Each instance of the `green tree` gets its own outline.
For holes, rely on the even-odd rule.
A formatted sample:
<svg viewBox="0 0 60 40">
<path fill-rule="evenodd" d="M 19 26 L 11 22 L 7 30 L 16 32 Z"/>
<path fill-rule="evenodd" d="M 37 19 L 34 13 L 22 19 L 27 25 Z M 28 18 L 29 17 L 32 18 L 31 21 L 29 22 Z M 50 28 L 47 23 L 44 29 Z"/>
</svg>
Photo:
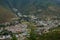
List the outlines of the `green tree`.
<svg viewBox="0 0 60 40">
<path fill-rule="evenodd" d="M 14 35 L 12 35 L 12 39 L 10 40 L 18 40 L 16 36 Z"/>
<path fill-rule="evenodd" d="M 35 31 L 36 28 L 33 23 L 30 23 L 29 26 L 30 30 L 31 29 L 29 37 L 26 38 L 29 40 L 36 40 L 37 36 L 36 32 Z"/>
<path fill-rule="evenodd" d="M 34 30 L 32 28 L 30 34 L 30 35 L 28 39 L 29 40 L 36 40 L 37 35 L 36 34 Z"/>
<path fill-rule="evenodd" d="M 2 24 L 0 24 L 0 28 L 4 28 L 2 29 L 5 30 L 6 25 Z"/>
</svg>

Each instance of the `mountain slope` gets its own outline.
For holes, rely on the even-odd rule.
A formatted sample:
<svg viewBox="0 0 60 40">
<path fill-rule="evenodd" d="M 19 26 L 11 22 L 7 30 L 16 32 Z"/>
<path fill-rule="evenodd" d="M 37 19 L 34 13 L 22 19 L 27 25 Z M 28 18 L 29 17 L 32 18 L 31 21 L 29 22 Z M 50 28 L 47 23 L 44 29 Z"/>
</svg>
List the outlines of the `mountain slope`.
<svg viewBox="0 0 60 40">
<path fill-rule="evenodd" d="M 15 8 L 19 10 L 19 12 L 21 12 L 22 14 L 26 14 L 29 15 L 29 14 L 33 14 L 33 15 L 44 15 L 45 13 L 43 13 L 45 10 L 46 14 L 50 14 L 53 15 L 54 13 L 55 12 L 55 16 L 56 14 L 59 15 L 60 13 L 58 10 L 60 10 L 60 1 L 59 0 L 0 0 L 0 5 L 1 5 L 9 9 L 12 10 L 13 8 Z M 54 8 L 54 9 L 57 10 L 57 12 L 53 11 L 53 9 L 50 10 L 49 6 Z M 39 10 L 43 10 L 41 12 Z M 49 11 L 50 13 L 48 13 Z M 56 8 L 56 9 L 55 9 Z M 47 10 L 48 10 L 48 11 Z M 51 12 L 50 11 L 51 11 Z M 51 13 L 52 12 L 52 13 Z M 58 14 L 57 14 L 58 13 Z"/>
<path fill-rule="evenodd" d="M 7 9 L 2 6 L 0 6 L 0 23 L 8 22 L 11 21 L 11 18 L 16 18 L 16 16 L 15 13 L 14 15 L 12 11 Z"/>
</svg>

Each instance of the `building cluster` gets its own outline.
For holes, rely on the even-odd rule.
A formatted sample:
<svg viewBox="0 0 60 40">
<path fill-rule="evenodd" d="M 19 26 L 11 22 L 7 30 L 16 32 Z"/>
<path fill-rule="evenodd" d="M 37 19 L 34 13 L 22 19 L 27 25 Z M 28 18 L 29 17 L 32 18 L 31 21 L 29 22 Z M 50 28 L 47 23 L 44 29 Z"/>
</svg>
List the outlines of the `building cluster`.
<svg viewBox="0 0 60 40">
<path fill-rule="evenodd" d="M 14 18 L 12 19 L 13 21 L 9 23 L 9 22 L 4 23 L 5 26 L 6 24 L 5 30 L 11 31 L 12 33 L 16 33 L 16 35 L 15 35 L 18 39 L 19 40 L 23 40 L 27 37 L 25 36 L 29 36 L 28 30 L 29 31 L 31 30 L 26 28 L 28 28 L 28 26 L 29 25 L 25 24 L 20 23 L 21 20 L 34 23 L 36 27 L 36 30 L 35 31 L 39 34 L 41 35 L 43 33 L 49 32 L 49 29 L 57 27 L 59 24 L 60 26 L 60 22 L 59 18 L 55 17 L 57 18 L 51 18 L 51 19 L 47 17 L 43 18 L 44 17 L 40 17 L 40 18 L 32 15 L 26 16 L 28 15 L 24 15 L 19 18 L 21 19 L 17 18 Z M 4 36 L 0 36 L 0 40 L 4 40 L 9 39 L 10 40 L 11 39 L 11 35 L 2 35 Z M 4 29 L 2 28 L 4 27 L 0 28 L 0 31 Z M 18 19 L 18 20 L 17 21 L 17 19 Z"/>
</svg>

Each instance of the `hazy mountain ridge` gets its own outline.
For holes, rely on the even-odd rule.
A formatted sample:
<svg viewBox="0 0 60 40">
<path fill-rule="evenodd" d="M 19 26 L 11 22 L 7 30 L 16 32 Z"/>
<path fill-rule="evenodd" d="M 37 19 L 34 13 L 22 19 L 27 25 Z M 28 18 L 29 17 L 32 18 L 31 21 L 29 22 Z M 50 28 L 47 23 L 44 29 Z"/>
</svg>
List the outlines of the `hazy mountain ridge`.
<svg viewBox="0 0 60 40">
<path fill-rule="evenodd" d="M 6 8 L 10 8 L 11 9 L 11 8 L 17 8 L 22 14 L 34 14 L 34 15 L 39 15 L 39 14 L 42 15 L 42 14 L 44 15 L 45 13 L 43 13 L 45 11 L 47 15 L 49 14 L 53 15 L 55 13 L 55 16 L 56 14 L 59 15 L 60 13 L 58 10 L 60 10 L 60 7 L 59 7 L 60 5 L 59 5 L 60 4 L 60 1 L 59 0 L 0 0 L 0 5 L 5 6 Z M 52 8 L 51 9 L 49 7 L 53 7 L 54 9 L 58 11 L 53 11 L 53 9 Z M 41 12 L 39 10 L 41 10 Z M 49 11 L 47 12 L 47 10 Z M 59 13 L 59 14 L 56 13 Z M 52 11 L 50 12 L 50 11 Z M 56 9 L 55 8 L 56 8 Z M 48 12 L 49 12 L 49 13 Z M 52 13 L 51 13 L 52 12 Z"/>
</svg>

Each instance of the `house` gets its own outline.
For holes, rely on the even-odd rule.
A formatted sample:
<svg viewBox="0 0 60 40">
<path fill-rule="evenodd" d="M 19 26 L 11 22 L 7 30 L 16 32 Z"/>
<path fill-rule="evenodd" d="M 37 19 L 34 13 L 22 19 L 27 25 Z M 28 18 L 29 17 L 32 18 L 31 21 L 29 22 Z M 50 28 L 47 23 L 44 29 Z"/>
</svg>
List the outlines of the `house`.
<svg viewBox="0 0 60 40">
<path fill-rule="evenodd" d="M 17 33 L 24 32 L 27 27 L 27 25 L 23 24 L 17 24 L 17 25 L 6 27 L 5 29 L 14 33 Z"/>
<path fill-rule="evenodd" d="M 6 35 L 0 35 L 0 40 L 11 40 L 11 36 L 10 35 L 4 36 Z"/>
</svg>

